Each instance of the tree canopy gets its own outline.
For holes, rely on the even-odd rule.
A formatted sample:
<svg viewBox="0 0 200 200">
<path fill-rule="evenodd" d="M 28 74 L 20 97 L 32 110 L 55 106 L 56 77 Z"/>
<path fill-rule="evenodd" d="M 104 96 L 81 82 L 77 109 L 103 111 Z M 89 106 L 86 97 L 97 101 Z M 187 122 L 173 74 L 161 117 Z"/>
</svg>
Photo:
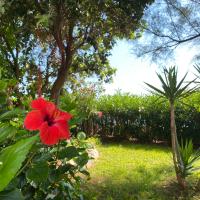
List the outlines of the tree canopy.
<svg viewBox="0 0 200 200">
<path fill-rule="evenodd" d="M 12 2 L 0 1 L 3 6 L 0 19 L 1 24 L 1 33 L 0 38 L 1 42 L 0 53 L 1 62 L 6 63 L 5 72 L 9 74 L 14 74 L 21 84 L 25 82 L 26 91 L 31 91 L 36 89 L 34 84 L 37 77 L 37 71 L 38 65 L 41 69 L 43 86 L 43 91 L 50 95 L 54 99 L 58 99 L 61 90 L 67 79 L 74 78 L 78 76 L 82 76 L 86 77 L 95 74 L 100 80 L 109 81 L 115 70 L 109 63 L 108 58 L 117 39 L 125 38 L 130 39 L 138 38 L 142 30 L 141 28 L 144 24 L 141 19 L 143 15 L 144 11 L 153 0 L 145 0 L 141 1 L 133 0 L 101 0 L 97 1 L 87 0 L 82 1 L 78 0 L 67 0 L 33 1 L 17 0 Z"/>
</svg>

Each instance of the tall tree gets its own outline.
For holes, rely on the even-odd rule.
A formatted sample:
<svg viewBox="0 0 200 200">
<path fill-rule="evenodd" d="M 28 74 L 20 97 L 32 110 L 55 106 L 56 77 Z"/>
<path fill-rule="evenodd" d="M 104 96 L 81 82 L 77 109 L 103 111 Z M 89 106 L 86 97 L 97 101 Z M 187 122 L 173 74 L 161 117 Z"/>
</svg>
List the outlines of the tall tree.
<svg viewBox="0 0 200 200">
<path fill-rule="evenodd" d="M 5 70 L 17 68 L 17 78 L 21 83 L 25 83 L 27 89 L 34 90 L 35 86 L 35 80 L 37 77 L 37 65 L 40 65 L 43 79 L 43 91 L 51 93 L 51 97 L 57 101 L 67 78 L 79 76 L 88 76 L 96 74 L 99 79 L 109 81 L 112 74 L 116 71 L 109 64 L 108 58 L 117 39 L 125 38 L 130 39 L 136 38 L 141 31 L 142 21 L 141 21 L 144 11 L 153 0 L 144 0 L 140 1 L 134 0 L 98 0 L 100 1 L 86 0 L 82 1 L 76 0 L 24 1 L 26 0 L 7 1 L 1 0 L 3 2 L 2 13 L 0 20 L 2 25 L 0 38 L 2 46 L 0 49 L 0 56 L 3 58 L 2 61 L 7 63 Z M 8 76 L 16 75 L 11 70 Z M 12 28 L 8 35 L 9 26 Z"/>
<path fill-rule="evenodd" d="M 82 1 L 78 0 L 74 1 L 70 0 L 65 0 L 54 1 L 52 0 L 47 3 L 46 1 L 37 1 L 36 6 L 38 14 L 37 16 L 39 20 L 36 32 L 38 36 L 44 44 L 51 43 L 57 50 L 54 55 L 60 60 L 57 76 L 52 86 L 51 95 L 52 98 L 58 100 L 61 89 L 63 86 L 70 71 L 85 72 L 92 71 L 97 73 L 100 77 L 106 75 L 101 71 L 107 68 L 107 71 L 112 73 L 108 60 L 108 57 L 113 46 L 117 38 L 135 38 L 134 31 L 141 27 L 141 20 L 144 11 L 149 3 L 153 2 L 153 0 L 144 0 L 140 1 L 134 0 L 101 0 L 97 1 L 89 0 Z"/>
</svg>

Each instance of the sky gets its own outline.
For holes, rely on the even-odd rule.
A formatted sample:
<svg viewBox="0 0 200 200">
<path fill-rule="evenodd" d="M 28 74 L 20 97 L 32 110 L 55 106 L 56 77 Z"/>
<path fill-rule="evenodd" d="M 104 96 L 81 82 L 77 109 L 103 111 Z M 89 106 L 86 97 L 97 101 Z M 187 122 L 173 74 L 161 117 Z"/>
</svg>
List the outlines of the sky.
<svg viewBox="0 0 200 200">
<path fill-rule="evenodd" d="M 112 54 L 109 59 L 111 66 L 116 67 L 117 71 L 113 78 L 113 82 L 109 84 L 104 85 L 106 94 L 114 94 L 117 90 L 121 90 L 121 92 L 128 92 L 132 94 L 142 95 L 144 94 L 148 94 L 147 88 L 144 83 L 145 82 L 149 83 L 157 87 L 161 87 L 159 81 L 155 73 L 161 71 L 161 67 L 156 64 L 152 63 L 146 59 L 137 58 L 132 49 L 132 44 L 125 40 L 121 40 L 123 41 L 118 41 L 112 51 Z M 175 61 L 166 64 L 166 66 L 170 66 L 175 65 L 178 67 L 178 71 L 181 79 L 187 71 L 188 73 L 188 80 L 192 80 L 194 77 L 194 73 L 195 71 L 193 67 L 194 63 L 192 63 L 192 58 L 195 53 L 195 49 L 190 49 L 186 47 L 179 47 L 176 51 L 175 57 Z"/>
</svg>

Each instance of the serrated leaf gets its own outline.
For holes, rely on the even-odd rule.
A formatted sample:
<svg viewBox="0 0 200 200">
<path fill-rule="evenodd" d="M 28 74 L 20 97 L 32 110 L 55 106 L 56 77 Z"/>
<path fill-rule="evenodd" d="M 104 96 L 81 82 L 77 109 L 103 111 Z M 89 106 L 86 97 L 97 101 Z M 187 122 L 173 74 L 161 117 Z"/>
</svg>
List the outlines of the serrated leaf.
<svg viewBox="0 0 200 200">
<path fill-rule="evenodd" d="M 4 113 L 1 115 L 0 116 L 0 120 L 6 120 L 11 119 L 20 115 L 21 116 L 23 116 L 26 112 L 27 111 L 23 110 L 17 108 L 10 111 L 8 111 Z"/>
<path fill-rule="evenodd" d="M 3 200 L 24 200 L 24 198 L 20 190 L 18 189 L 13 189 L 15 190 L 4 191 L 0 192 L 0 199 Z"/>
<path fill-rule="evenodd" d="M 81 154 L 75 161 L 80 167 L 82 167 L 88 163 L 89 159 L 88 153 L 84 152 L 86 153 Z"/>
<path fill-rule="evenodd" d="M 4 141 L 4 140 L 9 138 L 15 135 L 17 131 L 18 130 L 14 127 L 9 125 L 4 125 L 6 126 L 0 127 L 0 143 Z"/>
<path fill-rule="evenodd" d="M 73 158 L 78 156 L 79 154 L 79 152 L 78 152 L 76 147 L 72 146 L 69 146 L 61 150 L 59 154 L 59 158 L 61 159 L 68 158 L 66 159 L 71 160 Z"/>
<path fill-rule="evenodd" d="M 60 177 L 61 175 L 58 170 L 51 170 L 49 176 L 48 175 L 48 180 L 52 183 L 60 180 Z"/>
<path fill-rule="evenodd" d="M 31 148 L 32 146 L 38 138 L 37 134 L 36 136 L 31 137 L 29 138 L 23 139 L 12 145 L 4 149 L 0 152 L 0 162 L 2 163 L 0 166 L 0 191 L 2 191 L 9 183 L 14 177 L 21 166 L 23 162 L 26 158 L 26 156 Z"/>
<path fill-rule="evenodd" d="M 43 182 L 48 178 L 49 172 L 49 168 L 47 162 L 41 162 L 39 163 L 33 164 L 33 166 L 27 171 L 26 175 L 27 179 L 28 179 L 35 182 L 36 184 L 39 183 Z"/>
</svg>

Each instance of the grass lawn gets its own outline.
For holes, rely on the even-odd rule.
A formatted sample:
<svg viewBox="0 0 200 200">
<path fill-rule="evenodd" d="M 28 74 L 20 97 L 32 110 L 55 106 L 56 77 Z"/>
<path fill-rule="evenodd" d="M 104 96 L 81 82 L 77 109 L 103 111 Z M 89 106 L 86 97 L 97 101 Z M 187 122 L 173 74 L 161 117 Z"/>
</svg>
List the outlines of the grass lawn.
<svg viewBox="0 0 200 200">
<path fill-rule="evenodd" d="M 149 145 L 128 144 L 112 144 L 98 145 L 97 148 L 100 154 L 100 156 L 89 170 L 91 174 L 91 179 L 84 188 L 85 199 L 90 200 L 150 200 L 148 199 L 157 200 L 183 199 L 200 200 L 200 194 L 191 187 L 185 192 L 181 191 L 175 182 L 175 175 L 172 162 L 172 156 L 169 148 Z M 193 182 L 197 181 L 197 175 L 191 177 L 191 181 Z"/>
</svg>

